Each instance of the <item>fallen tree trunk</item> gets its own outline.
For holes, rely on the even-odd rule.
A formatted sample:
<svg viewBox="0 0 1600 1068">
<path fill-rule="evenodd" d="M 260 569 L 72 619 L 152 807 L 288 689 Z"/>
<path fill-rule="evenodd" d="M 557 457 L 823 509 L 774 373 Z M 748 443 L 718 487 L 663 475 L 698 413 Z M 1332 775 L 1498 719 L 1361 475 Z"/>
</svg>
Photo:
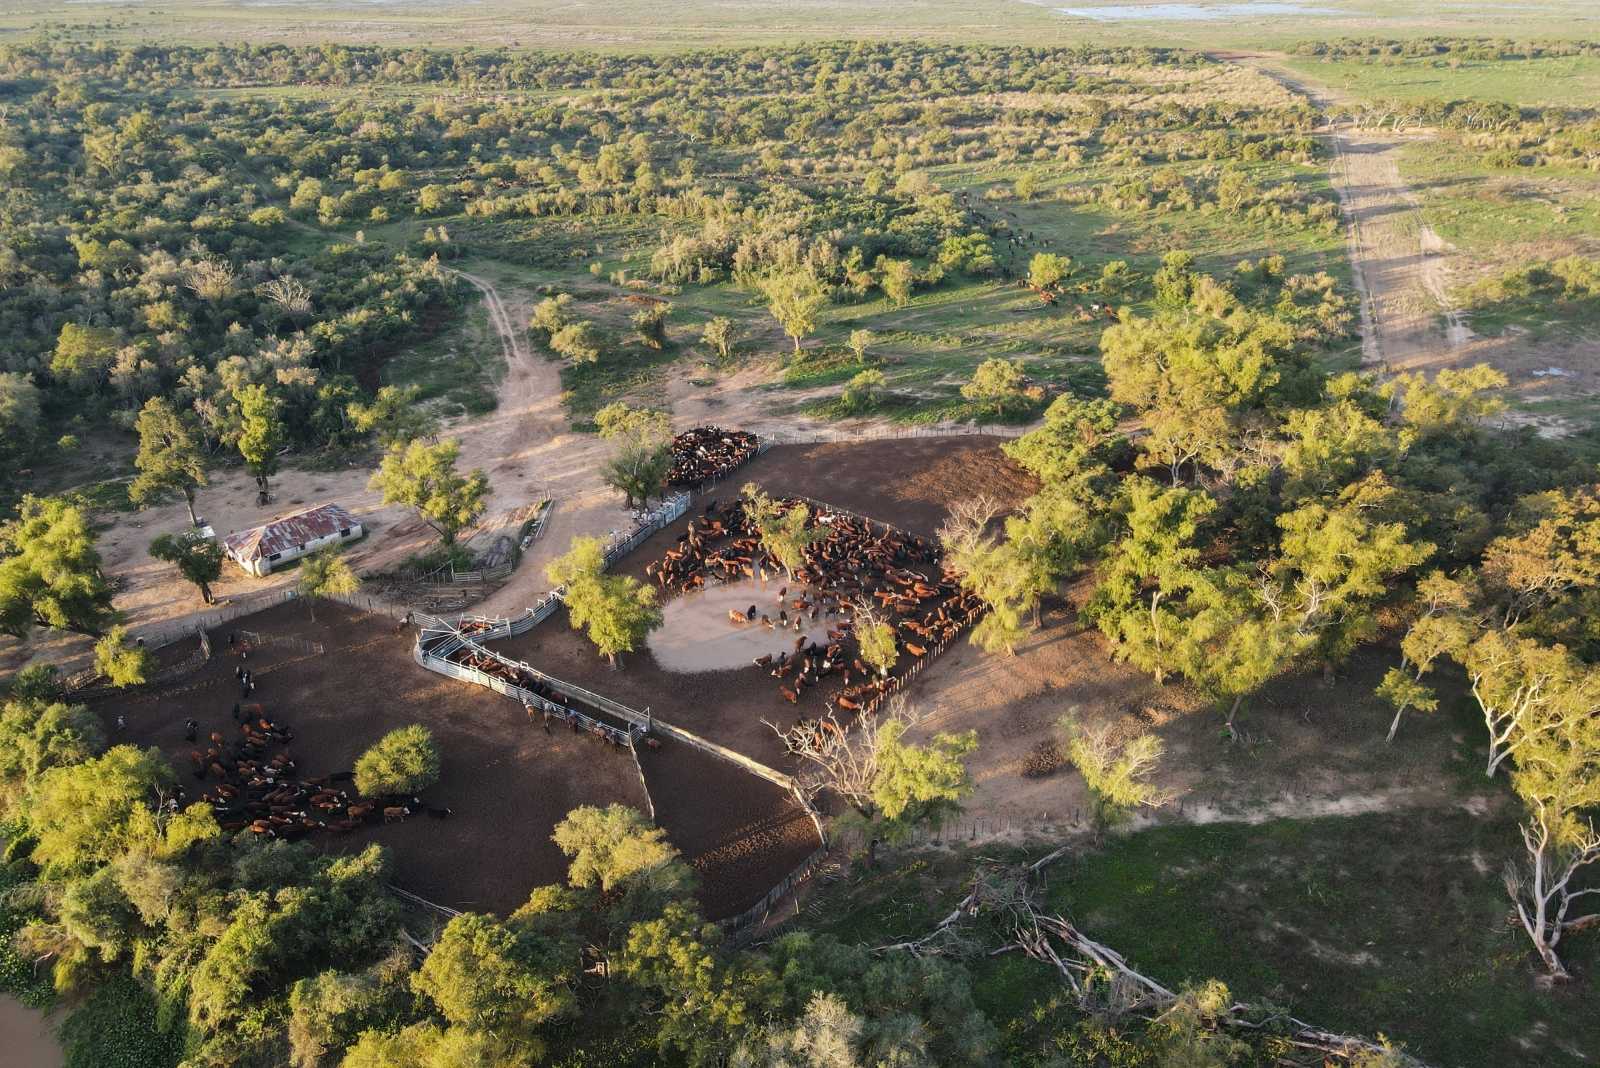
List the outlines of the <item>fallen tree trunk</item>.
<svg viewBox="0 0 1600 1068">
<path fill-rule="evenodd" d="M 1134 1014 L 1153 1021 L 1179 1002 L 1181 995 L 1132 967 L 1119 952 L 1091 938 L 1062 915 L 1042 913 L 1035 904 L 1035 877 L 1069 852 L 1065 846 L 1024 867 L 979 866 L 970 892 L 930 932 L 920 938 L 875 947 L 875 953 L 908 952 L 917 955 L 958 957 L 984 951 L 993 956 L 1017 950 L 1054 969 L 1077 995 L 1082 1009 L 1115 1015 Z M 1318 1065 L 1376 1055 L 1387 1056 L 1391 1064 L 1408 1068 L 1427 1068 L 1423 1062 L 1376 1041 L 1324 1030 L 1269 1006 L 1236 1001 L 1217 1019 L 1218 1026 L 1243 1034 L 1272 1035 L 1287 1046 L 1319 1055 Z M 984 948 L 984 932 L 972 930 L 975 921 L 987 921 L 991 937 L 1006 939 L 1000 946 Z"/>
</svg>

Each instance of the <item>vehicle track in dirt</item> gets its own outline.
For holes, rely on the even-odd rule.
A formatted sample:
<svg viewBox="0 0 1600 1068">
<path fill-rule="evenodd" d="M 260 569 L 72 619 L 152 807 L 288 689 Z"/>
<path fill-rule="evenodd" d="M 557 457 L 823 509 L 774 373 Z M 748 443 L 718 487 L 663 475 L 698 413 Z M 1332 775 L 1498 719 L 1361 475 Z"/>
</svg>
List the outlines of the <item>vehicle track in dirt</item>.
<svg viewBox="0 0 1600 1068">
<path fill-rule="evenodd" d="M 1363 364 L 1389 372 L 1455 365 L 1473 337 L 1462 311 L 1452 303 L 1448 282 L 1449 247 L 1425 221 L 1419 197 L 1400 173 L 1400 157 L 1408 144 L 1432 138 L 1432 132 L 1364 129 L 1348 121 L 1333 122 L 1330 110 L 1349 101 L 1337 91 L 1304 80 L 1284 68 L 1276 56 L 1258 53 L 1221 53 L 1217 58 L 1249 67 L 1308 99 L 1325 117 L 1321 132 L 1334 154 L 1329 170 L 1347 223 L 1347 238 L 1353 278 L 1361 298 Z"/>
</svg>

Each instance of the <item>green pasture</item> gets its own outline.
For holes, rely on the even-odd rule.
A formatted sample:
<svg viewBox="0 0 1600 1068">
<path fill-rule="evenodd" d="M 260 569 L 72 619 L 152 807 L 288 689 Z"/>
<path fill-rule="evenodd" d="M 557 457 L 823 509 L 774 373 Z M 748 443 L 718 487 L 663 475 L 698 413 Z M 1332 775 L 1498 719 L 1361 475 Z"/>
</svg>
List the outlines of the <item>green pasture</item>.
<svg viewBox="0 0 1600 1068">
<path fill-rule="evenodd" d="M 1591 108 L 1600 100 L 1600 58 L 1584 56 L 1494 60 L 1475 60 L 1458 57 L 1416 58 L 1383 57 L 1370 62 L 1327 61 L 1314 57 L 1288 56 L 1283 64 L 1298 74 L 1338 92 L 1364 100 L 1468 99 L 1506 102 L 1525 107 L 1553 106 Z"/>
</svg>

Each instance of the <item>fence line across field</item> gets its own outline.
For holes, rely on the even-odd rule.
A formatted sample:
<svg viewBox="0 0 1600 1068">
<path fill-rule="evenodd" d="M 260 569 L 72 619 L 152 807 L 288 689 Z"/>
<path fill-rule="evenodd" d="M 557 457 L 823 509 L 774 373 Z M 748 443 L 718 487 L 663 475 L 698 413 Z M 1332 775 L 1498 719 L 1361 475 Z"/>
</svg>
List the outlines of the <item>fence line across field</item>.
<svg viewBox="0 0 1600 1068">
<path fill-rule="evenodd" d="M 988 437 L 1017 438 L 1028 432 L 1028 427 L 974 425 L 954 427 L 916 427 L 855 431 L 836 430 L 801 433 L 780 430 L 762 436 L 762 441 L 777 445 L 801 445 L 831 443 L 848 443 L 866 441 L 959 437 Z"/>
<path fill-rule="evenodd" d="M 727 932 L 735 937 L 750 928 L 766 922 L 774 906 L 814 873 L 821 864 L 827 860 L 831 850 L 826 844 L 813 852 L 793 871 L 768 891 L 763 898 L 738 915 L 719 921 L 719 925 Z"/>
<path fill-rule="evenodd" d="M 302 653 L 320 655 L 325 654 L 325 646 L 320 642 L 284 636 L 268 635 L 252 630 L 241 629 L 237 634 L 253 645 L 263 647 L 287 648 Z"/>
</svg>

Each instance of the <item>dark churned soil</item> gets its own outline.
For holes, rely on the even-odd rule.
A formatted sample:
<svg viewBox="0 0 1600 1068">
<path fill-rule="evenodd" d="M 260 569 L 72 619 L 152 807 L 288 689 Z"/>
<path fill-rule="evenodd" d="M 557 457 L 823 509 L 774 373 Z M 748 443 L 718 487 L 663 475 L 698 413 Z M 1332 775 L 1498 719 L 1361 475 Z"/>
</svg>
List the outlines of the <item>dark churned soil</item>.
<svg viewBox="0 0 1600 1068">
<path fill-rule="evenodd" d="M 428 805 L 454 810 L 445 821 L 418 816 L 399 824 L 365 826 L 347 834 L 321 833 L 307 839 L 321 849 L 356 850 L 376 840 L 393 851 L 396 883 L 440 904 L 503 913 L 523 903 L 534 886 L 564 879 L 566 860 L 549 839 L 555 824 L 574 806 L 623 803 L 645 810 L 644 792 L 629 754 L 589 736 L 530 727 L 520 706 L 490 691 L 428 672 L 411 659 L 412 631 L 397 632 L 392 621 L 331 604 L 320 605 L 313 624 L 303 603 L 290 602 L 232 622 L 230 628 L 324 642 L 327 652 L 319 656 L 268 646 L 252 650 L 245 663 L 256 675 L 257 689 L 251 700 L 264 703 L 268 715 L 296 733 L 287 748 L 297 763 L 296 776 L 313 777 L 350 769 L 356 757 L 389 730 L 419 722 L 432 729 L 444 762 L 440 782 L 422 795 Z M 223 630 L 213 634 L 214 658 L 202 670 L 152 694 L 106 698 L 95 704 L 116 740 L 160 748 L 171 760 L 192 797 L 205 787 L 190 775 L 182 724 L 190 715 L 200 722 L 202 737 L 216 730 L 231 739 L 238 732 L 229 712 L 239 693 L 233 672 L 240 663 Z M 126 729 L 116 732 L 116 715 L 125 716 Z"/>
</svg>

